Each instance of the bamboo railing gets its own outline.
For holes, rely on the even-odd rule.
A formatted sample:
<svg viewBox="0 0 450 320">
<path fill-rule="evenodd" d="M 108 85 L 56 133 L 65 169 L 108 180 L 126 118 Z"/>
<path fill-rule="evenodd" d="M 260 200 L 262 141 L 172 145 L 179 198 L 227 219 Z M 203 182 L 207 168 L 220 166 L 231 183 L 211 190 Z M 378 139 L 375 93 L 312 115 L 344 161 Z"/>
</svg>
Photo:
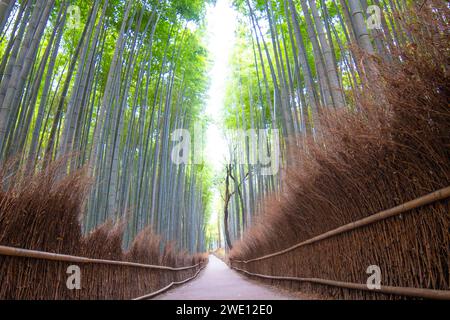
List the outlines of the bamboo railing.
<svg viewBox="0 0 450 320">
<path fill-rule="evenodd" d="M 29 258 L 45 260 L 64 262 L 78 263 L 87 264 L 101 264 L 122 266 L 143 268 L 163 270 L 174 271 L 180 271 L 192 269 L 198 267 L 201 263 L 192 266 L 182 267 L 170 267 L 166 266 L 152 265 L 130 262 L 99 259 L 94 259 L 83 257 L 60 254 L 39 251 L 23 249 L 5 246 L 0 246 L 0 255 L 9 256 Z"/>
<path fill-rule="evenodd" d="M 367 291 L 389 294 L 430 299 L 450 300 L 450 291 L 446 290 L 440 290 L 417 288 L 405 287 L 383 286 L 379 289 L 369 289 L 366 284 L 355 283 L 316 278 L 286 277 L 253 273 L 243 269 L 233 266 L 233 263 L 250 264 L 248 263 L 264 260 L 285 254 L 301 247 L 305 246 L 345 233 L 367 226 L 410 211 L 436 202 L 450 197 L 450 186 L 439 190 L 384 211 L 375 214 L 360 220 L 350 223 L 304 241 L 282 250 L 256 258 L 245 260 L 236 260 L 230 259 L 230 264 L 231 268 L 249 275 L 265 279 L 304 282 L 326 285 L 342 288 Z"/>
<path fill-rule="evenodd" d="M 286 277 L 278 276 L 271 276 L 254 273 L 232 266 L 232 268 L 243 273 L 265 279 L 304 282 L 326 285 L 342 288 L 359 290 L 375 292 L 405 296 L 439 300 L 450 300 L 450 291 L 429 289 L 403 287 L 387 286 L 381 285 L 379 289 L 369 289 L 367 285 L 363 284 L 315 278 Z"/>
<path fill-rule="evenodd" d="M 76 256 L 60 254 L 31 250 L 5 246 L 0 246 L 0 256 L 18 257 L 51 261 L 85 264 L 91 264 L 110 265 L 126 267 L 130 267 L 161 270 L 177 272 L 178 271 L 183 271 L 193 269 L 201 266 L 194 276 L 178 282 L 172 282 L 163 288 L 149 294 L 133 299 L 134 300 L 142 300 L 149 299 L 166 291 L 172 287 L 172 286 L 184 284 L 196 278 L 201 271 L 205 268 L 206 264 L 205 262 L 200 262 L 195 265 L 183 267 L 173 267 L 157 265 L 152 265 L 132 262 L 98 259 Z"/>
<path fill-rule="evenodd" d="M 409 211 L 450 197 L 450 186 L 442 189 L 392 208 L 375 214 L 355 222 L 350 223 L 307 240 L 280 251 L 256 258 L 243 261 L 239 260 L 232 260 L 232 261 L 245 264 L 270 258 L 284 254 L 306 245 L 312 244 L 319 241 L 369 225 L 404 213 Z"/>
<path fill-rule="evenodd" d="M 200 268 L 195 274 L 195 275 L 189 278 L 182 281 L 177 282 L 173 282 L 161 289 L 146 295 L 133 299 L 134 300 L 147 300 L 163 293 L 168 290 L 172 287 L 177 285 L 181 285 L 186 283 L 196 278 L 199 274 L 206 266 L 206 264 Z"/>
</svg>

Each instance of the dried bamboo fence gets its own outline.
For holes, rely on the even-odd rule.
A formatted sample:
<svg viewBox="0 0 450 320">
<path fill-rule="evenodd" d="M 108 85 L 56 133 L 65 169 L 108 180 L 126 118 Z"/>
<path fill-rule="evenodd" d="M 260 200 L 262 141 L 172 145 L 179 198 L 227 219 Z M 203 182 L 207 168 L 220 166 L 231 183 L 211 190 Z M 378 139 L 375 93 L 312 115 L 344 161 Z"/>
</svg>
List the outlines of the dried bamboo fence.
<svg viewBox="0 0 450 320">
<path fill-rule="evenodd" d="M 0 169 L 0 183 L 9 182 L 0 189 L 0 299 L 48 300 L 61 299 L 133 299 L 161 289 L 172 283 L 183 281 L 193 276 L 207 260 L 206 256 L 199 254 L 193 255 L 181 250 L 173 243 L 167 242 L 153 232 L 152 226 L 148 226 L 140 231 L 125 251 L 123 247 L 126 220 L 108 220 L 85 235 L 82 227 L 85 199 L 89 189 L 89 180 L 83 169 L 61 179 L 58 176 L 58 162 L 43 170 L 39 171 L 32 175 L 22 174 L 21 169 L 12 175 L 8 174 L 8 167 Z M 72 274 L 67 271 L 72 264 L 80 267 L 81 289 L 68 290 L 67 282 Z"/>
<path fill-rule="evenodd" d="M 0 246 L 0 278 L 2 282 L 2 299 L 134 299 L 147 299 L 161 293 L 174 285 L 184 283 L 196 277 L 204 267 L 206 262 L 202 261 L 192 266 L 176 267 L 153 265 L 123 261 L 118 261 L 102 259 L 94 259 L 83 257 L 16 248 L 5 246 Z M 81 276 L 81 289 L 68 289 L 66 283 L 69 276 L 66 269 L 72 265 L 80 266 Z M 17 272 L 8 272 L 10 268 L 15 268 Z M 5 279 L 1 278 L 2 274 L 10 275 Z"/>
<path fill-rule="evenodd" d="M 377 299 L 413 297 L 418 298 L 450 300 L 448 258 L 448 225 L 450 186 L 403 204 L 340 227 L 274 253 L 243 261 L 230 259 L 230 264 L 232 268 L 251 276 L 266 280 L 273 284 L 289 285 L 291 288 L 310 291 L 340 298 L 370 298 Z M 370 289 L 365 282 L 369 276 L 366 271 L 369 265 L 377 265 L 381 268 L 382 284 L 380 289 Z M 442 218 L 447 220 L 446 228 L 435 228 L 433 222 Z"/>
</svg>

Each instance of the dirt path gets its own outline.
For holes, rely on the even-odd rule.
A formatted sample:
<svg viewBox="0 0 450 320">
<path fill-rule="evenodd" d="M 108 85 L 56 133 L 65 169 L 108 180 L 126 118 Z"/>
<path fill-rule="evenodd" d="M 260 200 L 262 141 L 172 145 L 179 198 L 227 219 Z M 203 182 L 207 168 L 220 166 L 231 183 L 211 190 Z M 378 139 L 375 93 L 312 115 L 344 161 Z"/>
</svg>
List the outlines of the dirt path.
<svg viewBox="0 0 450 320">
<path fill-rule="evenodd" d="M 226 264 L 216 257 L 211 255 L 207 266 L 200 274 L 198 278 L 182 286 L 169 291 L 166 293 L 155 298 L 155 300 L 296 300 L 300 298 L 273 288 L 248 279 L 236 272 L 230 269 Z"/>
</svg>

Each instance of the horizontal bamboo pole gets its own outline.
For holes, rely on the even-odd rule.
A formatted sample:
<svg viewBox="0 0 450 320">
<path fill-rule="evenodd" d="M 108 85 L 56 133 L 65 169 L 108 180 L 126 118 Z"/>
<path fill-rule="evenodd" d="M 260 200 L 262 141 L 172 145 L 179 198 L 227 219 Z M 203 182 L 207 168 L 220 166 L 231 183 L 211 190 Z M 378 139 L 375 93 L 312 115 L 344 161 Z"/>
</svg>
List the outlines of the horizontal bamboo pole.
<svg viewBox="0 0 450 320">
<path fill-rule="evenodd" d="M 167 286 L 152 293 L 133 299 L 134 300 L 147 300 L 163 293 L 168 290 L 172 287 L 177 285 L 181 285 L 190 281 L 196 278 L 202 270 L 206 267 L 206 262 L 205 265 L 200 268 L 196 273 L 195 275 L 189 278 L 182 281 L 177 282 L 173 282 L 168 285 Z"/>
<path fill-rule="evenodd" d="M 94 259 L 83 257 L 52 253 L 33 250 L 23 249 L 5 246 L 0 246 L 0 255 L 7 256 L 11 256 L 45 260 L 64 262 L 78 263 L 87 264 L 100 264 L 142 268 L 163 270 L 174 271 L 180 271 L 192 269 L 198 267 L 200 263 L 192 266 L 184 267 L 172 267 L 164 266 L 152 265 L 130 262 L 99 259 Z"/>
<path fill-rule="evenodd" d="M 442 189 L 395 207 L 375 214 L 360 220 L 347 224 L 297 244 L 283 250 L 256 258 L 244 261 L 238 260 L 231 260 L 233 261 L 246 264 L 250 262 L 258 261 L 270 258 L 284 254 L 294 250 L 300 247 L 314 243 L 334 236 L 360 228 L 401 214 L 414 209 L 439 201 L 450 197 L 450 186 Z"/>
<path fill-rule="evenodd" d="M 418 288 L 403 287 L 385 286 L 382 285 L 380 289 L 370 289 L 364 284 L 346 282 L 315 278 L 284 277 L 280 276 L 272 276 L 254 273 L 232 266 L 230 266 L 234 269 L 249 275 L 261 278 L 275 280 L 282 280 L 313 283 L 349 289 L 368 291 L 379 293 L 399 295 L 404 296 L 421 298 L 439 300 L 450 300 L 450 291 Z"/>
</svg>

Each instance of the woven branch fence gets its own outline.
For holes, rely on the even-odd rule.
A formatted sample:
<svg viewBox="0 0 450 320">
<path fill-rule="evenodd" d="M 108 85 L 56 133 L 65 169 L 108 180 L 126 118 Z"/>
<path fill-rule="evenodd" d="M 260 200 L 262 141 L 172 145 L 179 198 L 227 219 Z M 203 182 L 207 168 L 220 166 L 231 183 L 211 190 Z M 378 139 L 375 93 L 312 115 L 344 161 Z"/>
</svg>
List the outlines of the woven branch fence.
<svg viewBox="0 0 450 320">
<path fill-rule="evenodd" d="M 196 277 L 205 265 L 205 260 L 194 265 L 185 267 L 173 267 L 136 263 L 132 262 L 97 259 L 15 248 L 6 246 L 0 246 L 0 258 L 1 299 L 131 299 L 147 299 L 161 293 L 174 285 L 184 283 Z M 74 265 L 80 267 L 81 283 L 81 289 L 68 289 L 67 281 L 72 273 L 67 273 L 68 267 Z M 9 275 L 5 280 L 1 275 Z"/>
<path fill-rule="evenodd" d="M 286 286 L 292 289 L 316 293 L 337 298 L 374 299 L 395 299 L 408 297 L 450 300 L 449 271 L 449 238 L 448 231 L 450 186 L 401 205 L 335 229 L 280 251 L 245 261 L 229 259 L 231 267 L 250 276 L 275 284 Z M 381 269 L 381 289 L 369 289 L 367 282 L 369 275 L 366 271 L 370 265 L 378 265 Z"/>
<path fill-rule="evenodd" d="M 89 191 L 89 179 L 82 169 L 62 179 L 58 177 L 58 162 L 47 168 L 32 175 L 22 174 L 20 170 L 9 176 L 7 168 L 0 168 L 0 182 L 8 181 L 7 186 L 0 187 L 0 299 L 40 300 L 91 299 L 116 299 L 125 300 L 138 298 L 193 277 L 208 260 L 204 254 L 191 254 L 166 241 L 154 233 L 151 225 L 142 229 L 127 248 L 123 248 L 127 220 L 108 220 L 85 235 L 82 231 L 82 223 L 86 196 Z M 67 282 L 74 273 L 67 268 L 73 265 L 80 267 L 81 289 L 68 290 Z"/>
</svg>

